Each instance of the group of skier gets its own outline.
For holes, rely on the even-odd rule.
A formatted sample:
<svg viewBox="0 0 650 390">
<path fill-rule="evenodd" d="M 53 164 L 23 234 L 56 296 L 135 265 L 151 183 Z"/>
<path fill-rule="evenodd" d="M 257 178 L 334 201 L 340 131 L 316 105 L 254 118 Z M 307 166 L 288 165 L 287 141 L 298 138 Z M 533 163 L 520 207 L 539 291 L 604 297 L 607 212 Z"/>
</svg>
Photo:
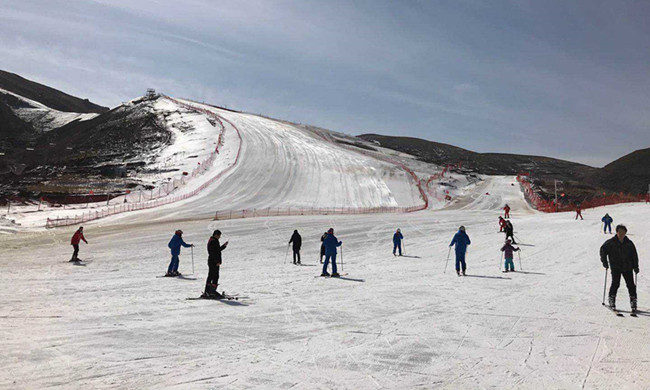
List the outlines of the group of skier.
<svg viewBox="0 0 650 390">
<path fill-rule="evenodd" d="M 623 225 L 617 225 L 615 236 L 607 240 L 600 248 L 600 259 L 604 268 L 611 273 L 611 283 L 608 296 L 608 307 L 616 312 L 616 298 L 621 276 L 625 280 L 630 298 L 631 311 L 634 315 L 637 311 L 637 303 L 636 282 L 633 274 L 639 274 L 639 264 L 637 251 L 633 243 L 627 236 L 627 228 Z M 208 275 L 202 297 L 221 299 L 221 294 L 217 292 L 223 250 L 227 249 L 228 243 L 220 244 L 221 232 L 216 229 L 207 242 L 208 260 Z M 337 250 L 343 243 L 334 236 L 334 229 L 331 228 L 321 236 L 320 261 L 323 265 L 321 276 L 328 277 L 340 277 L 337 267 Z M 510 208 L 506 203 L 503 217 L 499 216 L 500 231 L 506 234 L 505 244 L 501 248 L 505 259 L 504 272 L 515 272 L 513 257 L 521 249 L 516 246 L 513 226 L 510 220 Z M 448 247 L 455 247 L 455 267 L 458 276 L 466 276 L 466 253 L 471 241 L 464 226 L 460 226 Z M 194 244 L 188 244 L 182 239 L 183 232 L 179 228 L 174 234 L 168 244 L 171 254 L 171 259 L 165 277 L 181 276 L 178 270 L 181 247 L 194 247 Z M 71 241 L 73 252 L 70 262 L 81 262 L 78 256 L 80 240 L 88 244 L 83 232 L 83 227 L 79 227 L 72 236 Z M 302 246 L 302 237 L 295 229 L 287 245 L 293 244 L 293 264 L 301 265 L 300 251 Z M 393 235 L 393 256 L 402 256 L 402 243 L 404 236 L 399 228 Z M 600 219 L 603 224 L 603 233 L 611 232 L 613 219 L 608 213 Z M 330 262 L 332 273 L 327 272 Z M 576 218 L 581 215 L 578 208 Z"/>
</svg>

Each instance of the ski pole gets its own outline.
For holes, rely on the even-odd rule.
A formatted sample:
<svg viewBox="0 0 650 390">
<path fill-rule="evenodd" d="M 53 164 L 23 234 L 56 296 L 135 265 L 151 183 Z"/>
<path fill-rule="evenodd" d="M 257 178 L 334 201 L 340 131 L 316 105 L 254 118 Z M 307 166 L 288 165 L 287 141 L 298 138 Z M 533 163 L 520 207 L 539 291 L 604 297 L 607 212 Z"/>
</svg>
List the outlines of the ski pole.
<svg viewBox="0 0 650 390">
<path fill-rule="evenodd" d="M 503 254 L 504 254 L 502 250 L 500 257 L 499 264 L 500 271 L 501 269 L 501 267 L 503 263 Z"/>
<path fill-rule="evenodd" d="M 520 267 L 520 270 L 523 271 L 523 267 L 522 266 L 520 253 L 522 252 L 518 251 L 518 255 Z"/>
<path fill-rule="evenodd" d="M 406 249 L 405 240 L 402 239 L 403 250 L 404 256 L 406 253 Z"/>
<path fill-rule="evenodd" d="M 446 262 L 445 269 L 444 273 L 446 274 L 446 271 L 449 259 L 450 257 L 451 247 L 450 245 L 447 258 Z"/>
<path fill-rule="evenodd" d="M 192 265 L 192 275 L 194 275 L 195 274 L 194 265 L 193 246 L 192 245 L 191 249 L 191 253 Z"/>
<path fill-rule="evenodd" d="M 605 272 L 605 278 L 603 294 L 603 298 L 602 305 L 605 305 L 605 298 L 606 292 L 607 278 L 608 270 L 606 267 Z"/>
<path fill-rule="evenodd" d="M 344 270 L 343 265 L 344 264 L 343 259 L 343 248 L 341 245 L 341 268 L 342 272 Z"/>
<path fill-rule="evenodd" d="M 286 260 L 288 255 L 289 248 L 289 244 L 287 244 L 287 249 L 285 254 L 284 263 L 285 264 L 286 264 Z"/>
</svg>

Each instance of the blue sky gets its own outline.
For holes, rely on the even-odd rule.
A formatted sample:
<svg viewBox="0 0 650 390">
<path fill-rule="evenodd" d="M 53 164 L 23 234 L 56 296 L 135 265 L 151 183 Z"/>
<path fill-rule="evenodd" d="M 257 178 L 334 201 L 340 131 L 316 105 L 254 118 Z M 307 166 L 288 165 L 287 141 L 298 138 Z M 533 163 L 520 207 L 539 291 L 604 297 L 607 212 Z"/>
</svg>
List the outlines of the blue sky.
<svg viewBox="0 0 650 390">
<path fill-rule="evenodd" d="M 417 137 L 455 145 L 479 152 L 504 152 L 543 155 L 601 166 L 636 149 L 650 146 L 650 2 L 585 0 L 493 1 L 456 0 L 444 1 L 267 1 L 147 0 L 48 1 L 6 0 L 0 3 L 0 68 L 111 107 L 141 95 L 149 86 L 177 97 L 185 97 L 279 118 L 311 124 L 356 135 L 369 132 Z"/>
</svg>

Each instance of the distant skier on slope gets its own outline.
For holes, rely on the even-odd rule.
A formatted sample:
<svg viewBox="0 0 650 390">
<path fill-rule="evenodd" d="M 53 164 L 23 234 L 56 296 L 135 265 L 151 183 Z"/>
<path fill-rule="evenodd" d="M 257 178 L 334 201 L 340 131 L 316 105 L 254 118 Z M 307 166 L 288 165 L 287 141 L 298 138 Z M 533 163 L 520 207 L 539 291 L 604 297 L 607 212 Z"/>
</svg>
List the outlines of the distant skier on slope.
<svg viewBox="0 0 650 390">
<path fill-rule="evenodd" d="M 337 254 L 337 247 L 342 246 L 342 241 L 338 241 L 338 240 L 334 235 L 334 228 L 329 228 L 327 237 L 324 239 L 323 244 L 325 248 L 325 262 L 324 262 L 321 276 L 330 276 L 330 274 L 326 271 L 331 258 L 332 268 L 332 272 L 331 277 L 339 277 L 337 270 L 336 258 Z"/>
<path fill-rule="evenodd" d="M 467 250 L 467 246 L 471 244 L 470 237 L 466 234 L 464 226 L 460 226 L 459 230 L 454 236 L 449 246 L 451 247 L 455 245 L 456 265 L 456 270 L 459 277 L 462 269 L 462 276 L 466 275 L 466 268 L 465 255 Z"/>
<path fill-rule="evenodd" d="M 638 255 L 635 246 L 631 240 L 626 237 L 627 229 L 623 224 L 616 227 L 616 235 L 604 243 L 600 249 L 600 258 L 604 268 L 610 268 L 612 279 L 609 294 L 609 305 L 612 309 L 616 310 L 616 297 L 617 291 L 620 285 L 620 277 L 623 276 L 629 293 L 632 312 L 636 312 L 637 308 L 637 298 L 636 287 L 634 280 L 633 271 L 638 274 L 639 268 Z"/>
<path fill-rule="evenodd" d="M 293 243 L 292 247 L 293 251 L 293 263 L 294 265 L 299 264 L 301 264 L 300 252 L 302 241 L 302 239 L 300 235 L 297 230 L 294 230 L 294 232 L 289 242 L 289 243 Z"/>
<path fill-rule="evenodd" d="M 215 230 L 209 240 L 207 245 L 208 255 L 209 253 L 208 262 L 209 270 L 204 292 L 203 297 L 219 297 L 220 294 L 217 292 L 220 270 L 220 266 L 222 263 L 222 251 L 227 248 L 228 242 L 226 242 L 222 245 L 220 245 L 219 240 L 221 236 L 220 230 Z"/>
<path fill-rule="evenodd" d="M 323 264 L 323 258 L 325 255 L 325 248 L 324 241 L 328 234 L 326 231 L 321 237 L 320 258 L 320 263 Z"/>
<path fill-rule="evenodd" d="M 504 252 L 505 262 L 505 272 L 515 272 L 513 257 L 514 252 L 520 250 L 520 248 L 516 248 L 511 245 L 511 240 L 506 238 L 505 245 L 501 249 L 502 252 Z"/>
<path fill-rule="evenodd" d="M 174 276 L 178 276 L 182 275 L 178 272 L 179 260 L 179 255 L 181 250 L 181 246 L 186 247 L 193 247 L 193 244 L 188 244 L 183 241 L 182 236 L 183 232 L 179 228 L 175 233 L 168 244 L 168 246 L 171 250 L 171 261 L 169 265 L 168 270 L 165 276 L 169 277 Z"/>
<path fill-rule="evenodd" d="M 504 218 L 509 219 L 510 217 L 510 211 L 511 209 L 509 205 L 507 204 L 506 204 L 503 209 L 504 211 Z"/>
<path fill-rule="evenodd" d="M 394 233 L 393 238 L 393 245 L 394 243 L 393 253 L 394 257 L 396 254 L 396 250 L 399 249 L 399 256 L 402 256 L 402 247 L 401 242 L 404 237 L 403 236 L 399 228 L 398 228 L 396 232 Z"/>
<path fill-rule="evenodd" d="M 576 206 L 576 213 L 575 220 L 577 220 L 579 216 L 582 221 L 583 219 L 583 217 L 581 213 L 581 206 L 582 205 L 578 204 Z"/>
<path fill-rule="evenodd" d="M 611 225 L 613 221 L 613 219 L 607 212 L 604 217 L 601 220 L 604 224 L 603 230 L 604 228 L 604 233 L 607 233 L 608 228 L 609 230 L 610 235 L 612 232 Z"/>
<path fill-rule="evenodd" d="M 514 228 L 512 223 L 508 220 L 506 223 L 505 231 L 506 239 L 510 238 L 513 244 L 517 244 L 514 238 Z"/>
<path fill-rule="evenodd" d="M 499 216 L 499 221 L 498 221 L 500 229 L 499 233 L 500 232 L 504 232 L 507 224 L 506 225 L 506 221 L 503 217 Z"/>
<path fill-rule="evenodd" d="M 71 240 L 71 244 L 73 247 L 73 253 L 72 258 L 68 261 L 71 262 L 77 262 L 82 260 L 78 258 L 79 246 L 80 241 L 83 240 L 87 245 L 88 243 L 83 234 L 83 227 L 79 227 L 72 237 Z"/>
</svg>

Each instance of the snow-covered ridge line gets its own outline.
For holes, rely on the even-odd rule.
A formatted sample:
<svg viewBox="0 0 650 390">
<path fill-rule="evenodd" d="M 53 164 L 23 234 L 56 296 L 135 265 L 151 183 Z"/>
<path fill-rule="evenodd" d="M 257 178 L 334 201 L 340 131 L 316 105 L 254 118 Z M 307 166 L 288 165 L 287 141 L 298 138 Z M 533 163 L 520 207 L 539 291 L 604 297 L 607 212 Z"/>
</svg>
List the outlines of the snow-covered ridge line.
<svg viewBox="0 0 650 390">
<path fill-rule="evenodd" d="M 65 112 L 54 109 L 34 100 L 22 96 L 7 90 L 0 88 L 0 93 L 11 95 L 29 105 L 29 107 L 15 108 L 11 108 L 14 114 L 26 122 L 44 131 L 49 131 L 63 126 L 76 120 L 85 121 L 92 119 L 100 115 L 96 113 L 87 113 Z"/>
<path fill-rule="evenodd" d="M 164 98 L 186 109 L 207 115 L 218 122 L 221 128 L 215 150 L 188 176 L 193 177 L 208 170 L 215 160 L 223 143 L 225 129 L 222 120 L 228 122 L 235 130 L 239 138 L 239 146 L 235 161 L 223 170 L 197 188 L 185 194 L 174 196 L 167 196 L 154 200 L 139 202 L 125 203 L 92 211 L 85 212 L 80 215 L 76 215 L 72 217 L 58 218 L 47 218 L 46 224 L 45 228 L 50 228 L 73 225 L 90 221 L 125 212 L 148 209 L 172 203 L 189 198 L 199 193 L 220 178 L 234 167 L 238 163 L 241 146 L 241 136 L 238 129 L 226 119 L 213 112 L 182 102 L 165 95 L 160 95 Z M 183 180 L 182 184 L 186 184 Z"/>
</svg>

